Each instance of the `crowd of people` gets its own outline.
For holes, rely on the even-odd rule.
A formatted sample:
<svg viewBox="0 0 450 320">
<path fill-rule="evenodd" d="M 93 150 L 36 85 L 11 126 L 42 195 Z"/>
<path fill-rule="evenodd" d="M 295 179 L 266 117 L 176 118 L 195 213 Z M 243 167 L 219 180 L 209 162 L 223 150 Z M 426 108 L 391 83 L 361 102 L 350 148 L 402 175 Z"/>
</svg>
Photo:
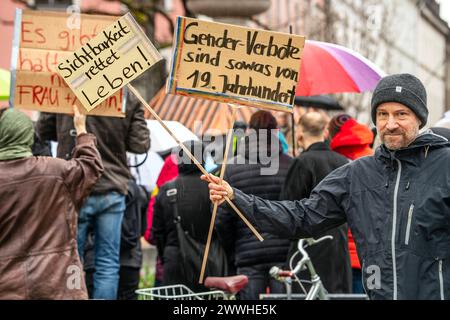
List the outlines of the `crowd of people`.
<svg viewBox="0 0 450 320">
<path fill-rule="evenodd" d="M 187 265 L 184 235 L 201 244 L 206 243 L 214 202 L 220 203 L 214 228 L 212 254 L 217 263 L 227 264 L 219 269 L 207 269 L 207 275 L 226 276 L 238 274 L 247 276 L 249 284 L 238 293 L 239 300 L 254 300 L 264 293 L 284 293 L 286 287 L 268 274 L 272 266 L 288 269 L 300 238 L 332 235 L 334 240 L 306 249 L 328 293 L 366 293 L 371 299 L 450 299 L 450 228 L 448 222 L 450 211 L 450 129 L 441 127 L 419 132 L 427 124 L 428 112 L 425 89 L 419 79 L 407 73 L 383 78 L 373 94 L 371 108 L 375 131 L 345 113 L 329 118 L 323 112 L 309 112 L 296 119 L 295 142 L 291 140 L 286 118 L 269 111 L 255 111 L 249 122 L 237 124 L 223 182 L 218 179 L 219 165 L 207 180 L 179 147 L 167 156 L 154 189 L 149 191 L 136 184 L 127 165 L 126 152 L 147 153 L 150 147 L 150 138 L 142 107 L 136 100 L 129 100 L 125 119 L 83 116 L 75 106 L 73 116 L 41 113 L 35 125 L 24 113 L 14 109 L 0 110 L 0 299 L 136 299 L 142 263 L 141 237 L 157 248 L 155 286 L 185 284 L 195 291 L 206 290 L 198 282 L 201 268 Z M 223 203 L 225 195 L 231 199 L 263 236 L 264 242 L 259 241 L 232 208 Z M 207 148 L 202 142 L 187 141 L 184 145 L 192 151 Z M 58 141 L 57 159 L 45 147 L 47 141 Z M 373 147 L 376 133 L 382 144 L 377 148 Z M 292 149 L 302 150 L 293 157 Z M 299 287 L 293 286 L 294 292 L 301 292 Z"/>
</svg>

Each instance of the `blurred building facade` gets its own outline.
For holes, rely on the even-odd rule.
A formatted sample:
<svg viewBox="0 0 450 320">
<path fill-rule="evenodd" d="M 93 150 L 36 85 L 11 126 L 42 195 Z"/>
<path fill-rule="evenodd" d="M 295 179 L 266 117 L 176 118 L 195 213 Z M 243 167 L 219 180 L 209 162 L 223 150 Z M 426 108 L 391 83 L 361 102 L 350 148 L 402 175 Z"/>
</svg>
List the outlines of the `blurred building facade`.
<svg viewBox="0 0 450 320">
<path fill-rule="evenodd" d="M 430 111 L 429 125 L 432 125 L 441 118 L 444 112 L 450 108 L 450 27 L 439 15 L 439 4 L 433 0 L 272 0 L 271 9 L 256 18 L 258 25 L 269 29 L 288 32 L 291 24 L 294 33 L 304 35 L 309 39 L 333 42 L 353 49 L 377 64 L 389 74 L 403 72 L 413 73 L 423 81 L 428 91 L 428 103 Z M 348 108 L 348 112 L 357 117 L 362 122 L 370 123 L 370 93 L 368 94 L 346 94 L 339 97 L 341 103 Z"/>
</svg>

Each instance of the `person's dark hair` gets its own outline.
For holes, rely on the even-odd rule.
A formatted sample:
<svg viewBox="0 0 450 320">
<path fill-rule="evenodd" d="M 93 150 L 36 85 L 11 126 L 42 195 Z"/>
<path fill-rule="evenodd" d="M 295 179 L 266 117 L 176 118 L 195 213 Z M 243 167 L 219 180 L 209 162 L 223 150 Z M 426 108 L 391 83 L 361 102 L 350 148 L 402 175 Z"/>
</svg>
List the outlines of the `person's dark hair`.
<svg viewBox="0 0 450 320">
<path fill-rule="evenodd" d="M 239 129 L 244 131 L 247 130 L 248 126 L 246 122 L 242 121 L 236 121 L 233 127 L 234 130 L 239 130 Z"/>
<path fill-rule="evenodd" d="M 178 168 L 180 173 L 186 173 L 196 171 L 200 171 L 192 160 L 188 156 L 181 147 L 176 147 L 174 151 L 177 157 L 178 163 Z M 203 167 L 206 159 L 203 159 L 204 146 L 202 142 L 198 141 L 191 140 L 183 143 L 183 144 L 198 161 Z"/>
<path fill-rule="evenodd" d="M 249 124 L 250 129 L 258 130 L 261 129 L 265 129 L 272 130 L 277 129 L 277 122 L 275 118 L 270 112 L 264 111 L 259 111 L 255 113 L 254 113 L 251 118 Z"/>
</svg>

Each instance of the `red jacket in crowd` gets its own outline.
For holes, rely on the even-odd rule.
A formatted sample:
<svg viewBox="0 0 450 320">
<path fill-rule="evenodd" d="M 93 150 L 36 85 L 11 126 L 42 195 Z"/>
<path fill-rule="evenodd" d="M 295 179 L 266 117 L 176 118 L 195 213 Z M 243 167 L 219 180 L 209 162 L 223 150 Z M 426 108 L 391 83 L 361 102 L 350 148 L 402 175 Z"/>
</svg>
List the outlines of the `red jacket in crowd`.
<svg viewBox="0 0 450 320">
<path fill-rule="evenodd" d="M 341 154 L 352 160 L 354 160 L 366 156 L 373 155 L 373 149 L 369 146 L 372 144 L 374 137 L 373 132 L 367 126 L 360 124 L 353 119 L 349 119 L 341 126 L 339 132 L 331 139 L 331 148 L 332 150 Z M 355 243 L 352 235 L 349 229 L 348 237 L 349 245 L 349 251 L 351 259 L 351 267 L 357 269 L 362 269 L 357 255 Z"/>
</svg>

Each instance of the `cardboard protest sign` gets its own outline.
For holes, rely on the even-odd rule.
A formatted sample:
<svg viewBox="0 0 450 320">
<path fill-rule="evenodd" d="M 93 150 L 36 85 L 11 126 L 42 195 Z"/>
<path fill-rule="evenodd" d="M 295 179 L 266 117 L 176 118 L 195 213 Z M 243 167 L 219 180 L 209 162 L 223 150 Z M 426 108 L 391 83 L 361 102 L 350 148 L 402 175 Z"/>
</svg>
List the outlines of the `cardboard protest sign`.
<svg viewBox="0 0 450 320">
<path fill-rule="evenodd" d="M 68 22 L 71 18 L 67 13 L 26 10 L 17 10 L 16 14 L 12 60 L 12 80 L 10 98 L 11 105 L 16 108 L 56 113 L 63 113 L 72 114 L 72 104 L 80 105 L 78 99 L 56 71 L 59 59 L 66 57 L 86 43 L 104 28 L 117 19 L 117 17 L 83 14 L 79 16 L 79 28 L 73 28 Z M 125 116 L 126 93 L 122 89 L 106 100 L 96 109 L 88 115 L 99 115 L 121 117 Z"/>
<path fill-rule="evenodd" d="M 91 110 L 153 65 L 162 59 L 159 53 L 143 32 L 130 13 L 128 13 L 110 25 L 74 53 L 60 60 L 57 68 L 58 72 L 70 87 L 86 109 Z"/>
<path fill-rule="evenodd" d="M 178 17 L 173 51 L 171 72 L 168 80 L 166 89 L 168 93 L 201 97 L 231 103 L 275 110 L 292 112 L 297 84 L 300 71 L 301 57 L 305 41 L 305 37 L 236 26 L 182 17 Z"/>
</svg>

